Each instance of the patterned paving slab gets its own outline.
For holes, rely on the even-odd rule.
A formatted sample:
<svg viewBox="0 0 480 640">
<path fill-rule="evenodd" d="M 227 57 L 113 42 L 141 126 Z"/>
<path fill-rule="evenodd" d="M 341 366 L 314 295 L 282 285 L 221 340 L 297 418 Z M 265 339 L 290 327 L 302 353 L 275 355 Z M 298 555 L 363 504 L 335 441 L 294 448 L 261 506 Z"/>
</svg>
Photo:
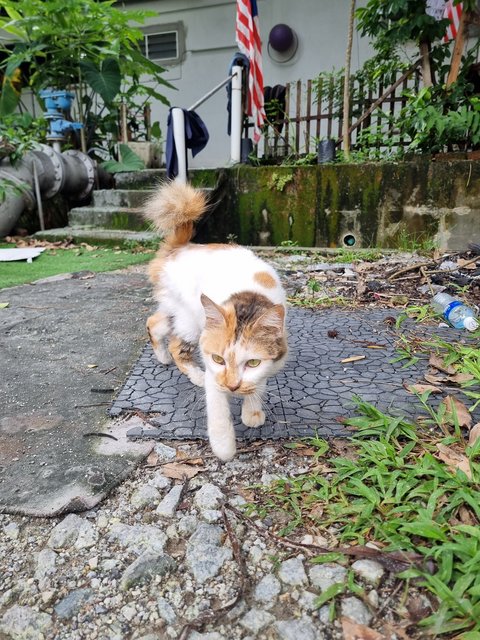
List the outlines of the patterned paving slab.
<svg viewBox="0 0 480 640">
<path fill-rule="evenodd" d="M 414 366 L 403 368 L 404 362 L 392 362 L 398 354 L 394 346 L 399 337 L 386 319 L 393 315 L 391 310 L 313 310 L 295 308 L 289 310 L 289 358 L 285 369 L 268 382 L 266 404 L 267 419 L 263 427 L 254 429 L 245 427 L 240 421 L 240 400 L 232 399 L 232 409 L 237 437 L 247 440 L 303 437 L 317 433 L 325 437 L 346 436 L 348 432 L 338 418 L 355 415 L 353 396 L 359 396 L 385 412 L 413 417 L 419 413 L 415 397 L 406 391 L 404 385 L 421 381 L 427 369 L 427 359 L 421 360 Z M 181 439 L 206 438 L 204 392 L 196 387 L 173 365 L 166 366 L 158 363 L 148 343 L 108 413 L 113 416 L 137 410 L 149 415 L 149 421 L 154 428 L 129 434 L 133 438 L 150 437 L 162 439 Z M 406 322 L 402 331 L 406 335 L 426 336 L 435 334 L 450 340 L 458 340 L 462 333 L 452 329 L 429 328 Z M 365 356 L 353 362 L 341 362 L 354 356 Z"/>
</svg>

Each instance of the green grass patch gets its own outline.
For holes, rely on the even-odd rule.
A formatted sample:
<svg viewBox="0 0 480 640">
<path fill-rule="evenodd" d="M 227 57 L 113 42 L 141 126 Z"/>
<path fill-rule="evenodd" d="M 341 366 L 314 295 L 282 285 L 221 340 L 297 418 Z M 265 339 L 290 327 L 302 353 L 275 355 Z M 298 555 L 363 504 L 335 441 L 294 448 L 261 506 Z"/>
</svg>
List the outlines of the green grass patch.
<svg viewBox="0 0 480 640">
<path fill-rule="evenodd" d="M 465 417 L 466 407 L 463 403 L 447 405 L 442 401 L 435 408 L 429 400 L 430 391 L 416 394 L 422 414 L 417 420 L 385 414 L 372 405 L 356 398 L 358 416 L 347 421 L 355 430 L 348 444 L 348 455 L 337 456 L 327 441 L 317 437 L 307 439 L 303 445 L 313 449 L 313 462 L 310 471 L 297 476 L 277 479 L 270 486 L 254 486 L 255 499 L 246 506 L 247 513 L 255 513 L 261 517 L 280 513 L 278 534 L 283 535 L 312 531 L 324 534 L 328 538 L 333 532 L 340 545 L 364 545 L 369 542 L 379 544 L 383 552 L 406 552 L 420 559 L 398 575 L 405 583 L 431 592 L 437 609 L 417 624 L 412 622 L 412 631 L 426 631 L 428 635 L 473 640 L 480 637 L 480 436 Z M 466 397 L 474 403 L 470 411 L 480 402 L 480 350 L 464 344 L 450 344 L 435 338 L 424 345 L 461 377 L 459 387 Z M 323 594 L 317 605 L 333 602 L 341 593 L 354 592 L 358 586 L 353 583 Z M 326 559 L 321 554 L 311 562 L 322 562 Z"/>
<path fill-rule="evenodd" d="M 30 263 L 24 261 L 0 262 L 0 289 L 28 283 L 51 276 L 82 271 L 105 272 L 124 268 L 137 264 L 148 262 L 154 255 L 152 251 L 145 252 L 132 249 L 94 248 L 90 250 L 81 246 L 65 249 L 61 248 L 47 249 Z M 13 247 L 12 245 L 2 244 L 1 248 Z"/>
</svg>

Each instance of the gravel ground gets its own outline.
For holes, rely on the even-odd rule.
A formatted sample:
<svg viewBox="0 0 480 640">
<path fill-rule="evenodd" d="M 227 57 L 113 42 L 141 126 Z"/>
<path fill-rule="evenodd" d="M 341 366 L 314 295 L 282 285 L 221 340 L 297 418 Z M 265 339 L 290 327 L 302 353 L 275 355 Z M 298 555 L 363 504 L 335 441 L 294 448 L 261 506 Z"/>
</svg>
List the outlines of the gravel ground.
<svg viewBox="0 0 480 640">
<path fill-rule="evenodd" d="M 336 563 L 314 564 L 309 547 L 288 547 L 278 541 L 276 516 L 246 520 L 224 505 L 238 508 L 247 498 L 250 483 L 270 483 L 275 477 L 305 472 L 312 461 L 287 450 L 281 442 L 255 444 L 244 450 L 232 461 L 224 465 L 211 456 L 205 443 L 156 443 L 155 452 L 101 504 L 89 511 L 45 520 L 0 514 L 0 639 L 93 640 L 150 640 L 168 638 L 218 640 L 257 639 L 264 640 L 342 640 L 416 637 L 405 632 L 407 625 L 429 613 L 431 603 L 411 588 L 406 595 L 397 580 L 376 561 L 356 560 L 350 566 L 364 593 L 354 596 L 347 590 L 336 599 L 336 616 L 327 605 L 317 608 L 315 599 L 335 584 L 347 582 L 347 568 Z M 290 256 L 276 259 L 290 294 L 308 302 L 312 296 L 311 275 L 330 292 L 348 293 L 352 302 L 367 292 L 358 282 L 377 282 L 388 268 L 412 264 L 412 256 L 388 258 L 369 268 L 371 279 L 359 278 L 360 271 L 349 265 L 320 269 L 319 259 Z M 328 546 L 335 538 L 335 527 L 322 532 L 302 532 L 298 542 Z M 172 462 L 190 470 L 190 480 L 172 478 L 179 470 Z M 389 296 L 397 294 L 383 281 Z M 377 304 L 383 300 L 371 296 L 370 302 Z"/>
<path fill-rule="evenodd" d="M 393 580 L 376 561 L 356 560 L 352 568 L 365 588 L 363 598 L 346 595 L 339 600 L 338 620 L 329 622 L 329 606 L 315 608 L 315 598 L 334 584 L 347 582 L 347 569 L 337 564 L 312 564 L 309 549 L 290 549 L 278 543 L 270 530 L 275 527 L 274 518 L 245 520 L 228 510 L 222 511 L 222 504 L 241 506 L 249 482 L 269 483 L 280 474 L 296 474 L 308 469 L 309 459 L 288 455 L 281 444 L 253 447 L 225 465 L 210 456 L 207 448 L 195 443 L 170 445 L 156 444 L 155 466 L 139 468 L 135 475 L 118 487 L 102 505 L 90 511 L 47 520 L 2 515 L 0 525 L 3 529 L 0 546 L 1 597 L 0 638 L 91 639 L 136 639 L 185 638 L 204 638 L 210 640 L 256 638 L 291 640 L 343 639 L 341 617 L 346 616 L 358 624 L 378 626 L 378 618 L 392 590 Z M 171 480 L 166 463 L 187 457 L 199 463 L 190 467 L 199 473 L 188 481 Z M 238 595 L 238 602 L 222 616 L 216 614 L 210 623 L 184 627 L 235 601 Z M 328 545 L 328 540 L 309 534 L 302 542 Z M 228 530 L 225 525 L 223 512 L 229 520 Z"/>
</svg>

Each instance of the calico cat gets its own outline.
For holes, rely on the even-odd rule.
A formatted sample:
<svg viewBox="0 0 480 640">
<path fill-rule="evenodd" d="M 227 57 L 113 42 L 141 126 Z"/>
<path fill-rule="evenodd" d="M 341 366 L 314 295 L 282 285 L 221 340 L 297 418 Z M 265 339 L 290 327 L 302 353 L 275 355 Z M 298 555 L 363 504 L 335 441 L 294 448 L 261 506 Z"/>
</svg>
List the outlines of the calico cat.
<svg viewBox="0 0 480 640">
<path fill-rule="evenodd" d="M 162 234 L 164 241 L 148 270 L 158 307 L 156 312 L 147 319 L 147 328 L 156 357 L 162 364 L 169 364 L 173 359 L 178 367 L 194 384 L 205 388 L 208 436 L 213 453 L 223 461 L 231 460 L 236 453 L 235 436 L 228 398 L 233 395 L 243 397 L 241 418 L 244 425 L 259 428 L 265 421 L 262 401 L 267 379 L 281 369 L 287 357 L 285 294 L 276 271 L 246 248 L 229 244 L 192 244 L 193 227 L 206 211 L 207 201 L 202 192 L 179 182 L 170 182 L 161 187 L 146 204 L 145 215 Z M 204 370 L 197 364 L 195 357 L 198 347 L 204 364 Z"/>
</svg>

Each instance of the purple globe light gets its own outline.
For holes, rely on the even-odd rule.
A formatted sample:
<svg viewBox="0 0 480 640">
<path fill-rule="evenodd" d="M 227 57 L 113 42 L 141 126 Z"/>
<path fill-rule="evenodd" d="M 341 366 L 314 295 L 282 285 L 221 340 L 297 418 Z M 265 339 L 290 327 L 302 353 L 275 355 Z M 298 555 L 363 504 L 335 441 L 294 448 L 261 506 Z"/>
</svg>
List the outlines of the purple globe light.
<svg viewBox="0 0 480 640">
<path fill-rule="evenodd" d="M 291 47 L 294 42 L 295 37 L 292 29 L 288 25 L 284 24 L 276 24 L 271 30 L 269 36 L 269 44 L 275 51 L 283 53 L 287 51 Z"/>
</svg>

